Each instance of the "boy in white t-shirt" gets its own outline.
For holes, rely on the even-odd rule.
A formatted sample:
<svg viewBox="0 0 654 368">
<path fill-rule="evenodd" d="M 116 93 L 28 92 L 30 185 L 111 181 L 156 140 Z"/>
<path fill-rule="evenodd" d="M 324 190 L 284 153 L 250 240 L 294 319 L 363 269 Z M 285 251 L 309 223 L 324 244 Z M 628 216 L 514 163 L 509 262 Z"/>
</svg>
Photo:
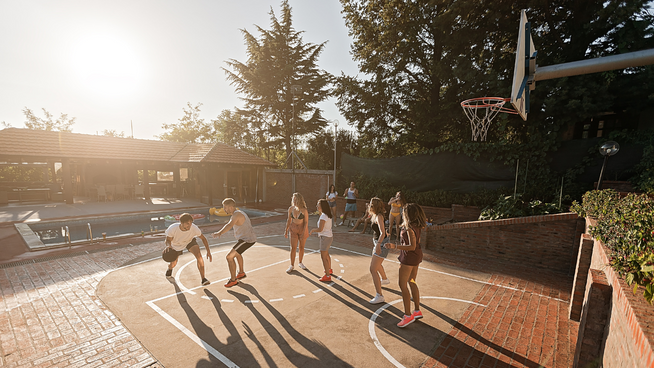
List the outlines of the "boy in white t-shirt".
<svg viewBox="0 0 654 368">
<path fill-rule="evenodd" d="M 332 225 L 332 214 L 329 203 L 326 199 L 319 199 L 317 205 L 317 210 L 322 213 L 318 221 L 318 228 L 311 229 L 310 234 L 314 233 L 314 232 L 318 234 L 320 241 L 320 249 L 321 257 L 325 272 L 324 276 L 318 280 L 324 282 L 331 282 L 331 276 L 332 272 L 331 265 L 331 259 L 328 252 L 333 240 Z"/>
<path fill-rule="evenodd" d="M 193 218 L 189 213 L 185 213 L 180 216 L 180 222 L 170 225 L 165 232 L 166 235 L 165 246 L 178 252 L 178 257 L 182 254 L 185 248 L 195 256 L 197 265 L 201 278 L 202 285 L 209 285 L 210 281 L 205 278 L 204 263 L 200 249 L 195 237 L 200 237 L 205 247 L 207 259 L 211 262 L 212 258 L 208 242 L 197 225 L 193 224 Z M 168 264 L 166 273 L 166 277 L 171 277 L 173 268 L 176 266 L 178 258 Z"/>
</svg>

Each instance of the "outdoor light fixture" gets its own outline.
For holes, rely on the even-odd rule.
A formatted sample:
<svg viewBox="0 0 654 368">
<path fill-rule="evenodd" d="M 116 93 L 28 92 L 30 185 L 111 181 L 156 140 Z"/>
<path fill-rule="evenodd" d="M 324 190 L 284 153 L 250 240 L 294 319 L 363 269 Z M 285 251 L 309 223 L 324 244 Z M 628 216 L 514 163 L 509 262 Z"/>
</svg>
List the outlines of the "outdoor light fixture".
<svg viewBox="0 0 654 368">
<path fill-rule="evenodd" d="M 609 157 L 614 155 L 620 150 L 620 146 L 617 142 L 613 141 L 606 141 L 599 149 L 599 153 L 604 156 L 604 159 L 597 186 L 597 190 L 601 190 L 601 186 L 603 174 L 605 168 Z"/>
</svg>

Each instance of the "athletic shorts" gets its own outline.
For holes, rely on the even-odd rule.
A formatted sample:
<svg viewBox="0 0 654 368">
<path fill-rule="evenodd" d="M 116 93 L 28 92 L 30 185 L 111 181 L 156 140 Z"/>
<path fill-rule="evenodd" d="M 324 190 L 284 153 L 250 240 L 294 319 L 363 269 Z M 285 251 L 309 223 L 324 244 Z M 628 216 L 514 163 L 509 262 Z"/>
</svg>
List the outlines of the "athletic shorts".
<svg viewBox="0 0 654 368">
<path fill-rule="evenodd" d="M 373 239 L 374 246 L 372 251 L 372 255 L 375 256 L 382 258 L 386 258 L 389 252 L 389 248 L 388 250 L 384 245 L 388 243 L 390 239 L 386 238 L 385 238 L 380 245 L 381 249 L 381 254 L 376 253 L 378 243 L 378 239 Z"/>
<path fill-rule="evenodd" d="M 355 203 L 347 203 L 345 207 L 345 212 L 356 212 L 357 210 L 357 204 Z"/>
<path fill-rule="evenodd" d="M 306 233 L 306 227 L 305 225 L 304 227 L 302 223 L 297 223 L 291 222 L 290 226 L 289 227 L 289 233 L 291 237 L 296 237 L 301 239 L 304 238 L 304 239 L 308 238 L 308 233 Z"/>
<path fill-rule="evenodd" d="M 193 246 L 198 245 L 196 238 L 192 238 L 194 239 L 188 244 L 187 244 L 186 248 L 189 252 Z M 181 251 L 177 251 L 178 253 L 178 257 L 182 255 L 183 254 L 183 250 Z"/>
<path fill-rule="evenodd" d="M 333 239 L 333 237 L 319 236 L 320 244 L 320 251 L 328 251 L 332 243 Z"/>
<path fill-rule="evenodd" d="M 246 242 L 240 239 L 239 239 L 237 243 L 234 245 L 233 250 L 234 250 L 239 254 L 241 254 L 251 247 L 256 242 Z"/>
</svg>

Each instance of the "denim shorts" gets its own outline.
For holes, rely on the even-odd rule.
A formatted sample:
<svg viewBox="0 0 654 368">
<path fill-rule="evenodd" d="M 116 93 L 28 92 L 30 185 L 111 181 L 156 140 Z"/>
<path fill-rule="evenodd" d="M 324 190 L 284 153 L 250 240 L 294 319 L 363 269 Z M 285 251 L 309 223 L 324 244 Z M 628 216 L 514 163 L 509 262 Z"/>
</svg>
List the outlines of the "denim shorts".
<svg viewBox="0 0 654 368">
<path fill-rule="evenodd" d="M 345 212 L 356 212 L 357 210 L 357 204 L 355 203 L 347 203 L 345 207 Z"/>
<path fill-rule="evenodd" d="M 373 239 L 374 247 L 372 251 L 372 255 L 375 256 L 382 258 L 386 258 L 389 252 L 389 248 L 388 250 L 384 245 L 388 243 L 389 239 L 388 238 L 384 238 L 384 239 L 380 245 L 381 249 L 381 254 L 376 253 L 378 243 L 378 239 Z"/>
</svg>

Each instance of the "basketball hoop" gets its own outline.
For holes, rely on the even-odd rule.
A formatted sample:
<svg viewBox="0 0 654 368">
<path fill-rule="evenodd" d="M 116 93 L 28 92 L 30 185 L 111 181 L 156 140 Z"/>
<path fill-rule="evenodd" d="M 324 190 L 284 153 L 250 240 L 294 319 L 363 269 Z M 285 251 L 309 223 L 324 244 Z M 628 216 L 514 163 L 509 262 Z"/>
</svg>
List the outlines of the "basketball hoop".
<svg viewBox="0 0 654 368">
<path fill-rule="evenodd" d="M 505 103 L 511 100 L 509 98 L 489 97 L 480 97 L 466 100 L 460 103 L 466 115 L 470 121 L 472 132 L 472 141 L 486 141 L 487 131 L 492 121 L 500 112 L 504 113 L 517 114 L 517 111 L 511 108 L 504 107 Z"/>
</svg>

